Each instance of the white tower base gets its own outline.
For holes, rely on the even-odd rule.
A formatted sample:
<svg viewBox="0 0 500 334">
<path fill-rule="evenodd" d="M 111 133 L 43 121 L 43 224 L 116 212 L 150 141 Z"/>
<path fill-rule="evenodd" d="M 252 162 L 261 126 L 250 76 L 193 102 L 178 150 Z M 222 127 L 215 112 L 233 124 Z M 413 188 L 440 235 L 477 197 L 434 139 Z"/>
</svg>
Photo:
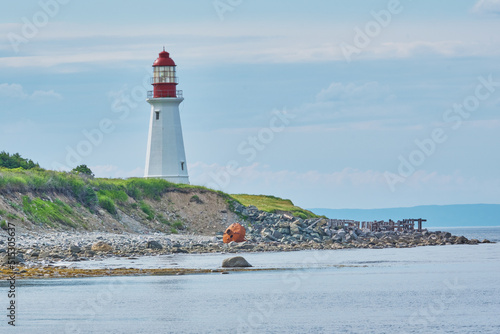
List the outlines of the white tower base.
<svg viewBox="0 0 500 334">
<path fill-rule="evenodd" d="M 181 96 L 176 98 L 148 98 L 147 101 L 151 106 L 151 113 L 147 151 L 145 174 L 145 178 L 161 178 L 174 183 L 180 183 L 189 184 L 188 172 L 186 162 L 182 131 L 179 110 L 179 106 L 183 99 Z"/>
</svg>

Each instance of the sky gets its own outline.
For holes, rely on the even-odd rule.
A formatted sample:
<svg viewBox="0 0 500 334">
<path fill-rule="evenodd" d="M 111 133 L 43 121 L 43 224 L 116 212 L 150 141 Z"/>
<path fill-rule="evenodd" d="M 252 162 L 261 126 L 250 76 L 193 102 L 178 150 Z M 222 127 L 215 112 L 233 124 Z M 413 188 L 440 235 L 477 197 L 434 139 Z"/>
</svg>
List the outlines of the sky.
<svg viewBox="0 0 500 334">
<path fill-rule="evenodd" d="M 322 1 L 204 0 L 174 1 L 164 0 L 122 1 L 28 0 L 6 3 L 0 13 L 0 151 L 17 152 L 48 169 L 67 170 L 86 163 L 98 177 L 142 177 L 144 173 L 150 106 L 145 100 L 154 61 L 164 46 L 176 63 L 179 86 L 185 97 L 180 109 L 190 182 L 233 193 L 268 194 L 290 199 L 297 205 L 308 208 L 382 208 L 425 205 L 500 203 L 500 0 L 390 0 Z"/>
</svg>

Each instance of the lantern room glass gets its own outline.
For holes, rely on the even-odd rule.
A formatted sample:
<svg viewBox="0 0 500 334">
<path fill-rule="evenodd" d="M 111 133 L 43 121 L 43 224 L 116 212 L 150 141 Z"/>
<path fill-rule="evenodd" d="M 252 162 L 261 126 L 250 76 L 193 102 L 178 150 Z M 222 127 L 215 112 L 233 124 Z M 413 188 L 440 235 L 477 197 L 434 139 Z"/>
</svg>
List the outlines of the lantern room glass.
<svg viewBox="0 0 500 334">
<path fill-rule="evenodd" d="M 154 74 L 153 83 L 177 83 L 177 80 L 176 75 L 175 66 L 158 66 L 154 67 Z"/>
</svg>

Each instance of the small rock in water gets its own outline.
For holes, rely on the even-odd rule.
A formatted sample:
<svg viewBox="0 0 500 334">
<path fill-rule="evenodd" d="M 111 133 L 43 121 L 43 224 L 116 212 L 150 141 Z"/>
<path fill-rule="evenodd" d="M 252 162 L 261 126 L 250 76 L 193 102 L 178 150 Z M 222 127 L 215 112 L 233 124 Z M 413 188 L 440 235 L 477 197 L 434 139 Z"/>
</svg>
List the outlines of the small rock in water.
<svg viewBox="0 0 500 334">
<path fill-rule="evenodd" d="M 252 267 L 252 265 L 246 261 L 247 260 L 240 256 L 236 256 L 238 257 L 233 257 L 223 260 L 222 267 Z"/>
</svg>

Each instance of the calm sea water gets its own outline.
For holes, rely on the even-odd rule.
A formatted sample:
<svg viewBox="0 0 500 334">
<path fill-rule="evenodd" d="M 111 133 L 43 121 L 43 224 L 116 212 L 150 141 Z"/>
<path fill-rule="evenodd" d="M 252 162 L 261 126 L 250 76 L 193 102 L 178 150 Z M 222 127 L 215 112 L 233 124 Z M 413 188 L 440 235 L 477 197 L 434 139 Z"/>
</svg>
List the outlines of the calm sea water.
<svg viewBox="0 0 500 334">
<path fill-rule="evenodd" d="M 500 333 L 500 244 L 483 244 L 373 250 L 368 249 L 279 253 L 243 254 L 248 261 L 257 267 L 281 267 L 289 270 L 277 271 L 175 276 L 67 279 L 33 280 L 18 281 L 17 313 L 16 328 L 9 328 L 5 315 L 0 322 L 0 333 L 496 333 Z M 133 260 L 116 259 L 112 261 L 78 265 L 148 267 L 172 266 L 209 268 L 218 267 L 226 255 L 181 255 Z M 462 234 L 467 237 L 500 241 L 500 228 L 470 229 L 447 229 L 454 234 Z M 7 286 L 3 281 L 0 285 L 0 307 L 5 310 L 7 306 Z"/>
</svg>

